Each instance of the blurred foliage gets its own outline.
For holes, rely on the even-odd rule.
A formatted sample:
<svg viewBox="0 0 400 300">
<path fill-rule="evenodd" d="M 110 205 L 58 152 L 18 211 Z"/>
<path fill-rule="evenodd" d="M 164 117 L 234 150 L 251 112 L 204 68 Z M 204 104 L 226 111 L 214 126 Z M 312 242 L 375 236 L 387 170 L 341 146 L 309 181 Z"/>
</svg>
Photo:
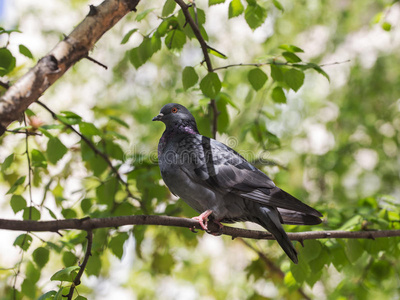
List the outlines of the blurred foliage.
<svg viewBox="0 0 400 300">
<path fill-rule="evenodd" d="M 26 124 L 15 123 L 8 129 L 42 134 L 28 136 L 8 133 L 0 138 L 0 153 L 4 216 L 35 220 L 151 214 L 191 217 L 196 213 L 180 200 L 174 198 L 162 182 L 157 163 L 157 142 L 163 130 L 161 124 L 152 124 L 151 120 L 165 103 L 178 102 L 188 106 L 197 119 L 200 132 L 211 137 L 213 114 L 209 105 L 211 98 L 215 99 L 218 112 L 218 139 L 231 146 L 271 176 L 281 187 L 324 213 L 324 224 L 317 226 L 286 226 L 289 231 L 320 230 L 359 230 L 400 229 L 399 189 L 400 135 L 400 85 L 398 25 L 395 21 L 400 12 L 399 1 L 253 1 L 199 1 L 189 9 L 208 44 L 215 73 L 207 72 L 199 45 L 180 8 L 172 0 L 140 2 L 137 13 L 130 14 L 101 39 L 91 55 L 109 66 L 111 71 L 99 70 L 99 66 L 83 60 L 75 66 L 40 99 L 56 113 L 55 118 L 41 106 L 34 104 L 26 112 Z M 225 237 L 212 237 L 180 228 L 136 226 L 129 228 L 95 230 L 91 257 L 75 299 L 103 299 L 117 294 L 131 299 L 304 299 L 304 295 L 318 299 L 386 299 L 399 297 L 399 238 L 382 238 L 375 240 L 309 240 L 296 244 L 299 254 L 299 265 L 292 264 L 274 242 L 249 241 L 251 247 Z M 67 231 L 62 237 L 27 233 L 17 234 L 15 240 L 3 240 L 20 251 L 20 256 L 0 261 L 0 299 L 60 299 L 67 293 L 82 260 L 87 242 L 85 232 Z M 44 54 L 24 32 L 30 19 L 43 20 L 38 23 L 40 41 L 47 50 L 84 17 L 89 2 L 76 0 L 58 7 L 44 6 L 33 3 L 19 9 L 15 19 L 0 27 L 0 76 L 2 93 Z M 70 17 L 58 21 L 55 15 Z"/>
</svg>

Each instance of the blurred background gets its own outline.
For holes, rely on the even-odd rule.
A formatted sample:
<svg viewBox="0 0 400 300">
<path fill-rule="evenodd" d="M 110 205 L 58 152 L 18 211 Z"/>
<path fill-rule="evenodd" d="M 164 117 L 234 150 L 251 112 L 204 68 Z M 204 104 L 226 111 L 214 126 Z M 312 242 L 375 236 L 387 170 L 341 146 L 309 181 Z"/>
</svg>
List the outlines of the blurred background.
<svg viewBox="0 0 400 300">
<path fill-rule="evenodd" d="M 260 63 L 280 55 L 282 44 L 295 45 L 305 51 L 297 54 L 302 61 L 320 64 L 330 79 L 313 70 L 306 70 L 304 83 L 299 90 L 285 89 L 285 102 L 280 104 L 270 96 L 275 83 L 269 64 L 260 68 L 269 76 L 263 87 L 256 92 L 249 83 L 248 74 L 252 67 L 233 67 L 217 71 L 224 95 L 220 97 L 217 139 L 228 144 L 264 171 L 283 189 L 324 213 L 324 224 L 313 227 L 286 226 L 291 231 L 342 229 L 398 229 L 400 192 L 399 178 L 400 106 L 400 3 L 396 1 L 345 0 L 335 1 L 281 1 L 282 11 L 270 1 L 257 1 L 267 12 L 266 20 L 255 30 L 249 27 L 244 15 L 228 19 L 229 1 L 208 7 L 208 1 L 196 1 L 197 7 L 206 13 L 204 26 L 211 46 L 226 55 L 228 59 L 212 58 L 214 68 L 240 63 Z M 164 47 L 137 69 L 130 63 L 130 50 L 140 45 L 145 36 L 151 35 L 163 20 L 162 13 L 165 1 L 141 1 L 137 11 L 124 18 L 97 43 L 90 56 L 108 66 L 107 70 L 87 60 L 82 60 L 47 90 L 40 100 L 57 113 L 69 111 L 79 115 L 85 122 L 94 124 L 101 134 L 90 136 L 101 150 L 101 140 L 107 141 L 106 151 L 130 185 L 132 192 L 143 201 L 124 201 L 123 187 L 111 192 L 113 206 L 99 195 L 100 188 L 116 182 L 109 169 L 81 143 L 79 137 L 56 121 L 39 105 L 31 104 L 30 122 L 37 121 L 60 140 L 68 151 L 56 159 L 48 158 L 46 136 L 29 136 L 30 153 L 35 148 L 49 163 L 33 166 L 32 205 L 38 210 L 40 220 L 89 216 L 98 217 L 127 214 L 165 214 L 192 218 L 195 214 L 186 204 L 170 195 L 160 177 L 155 149 L 165 127 L 150 121 L 167 102 L 178 102 L 188 107 L 198 120 L 200 133 L 211 136 L 212 129 L 208 100 L 197 85 L 185 90 L 182 85 L 182 70 L 187 66 L 194 66 L 201 79 L 207 72 L 202 63 L 203 55 L 196 39 L 187 40 L 181 50 Z M 93 255 L 78 292 L 89 299 L 224 299 L 355 299 L 397 299 L 399 295 L 399 238 L 359 241 L 334 240 L 306 241 L 304 249 L 297 243 L 303 262 L 294 267 L 274 242 L 232 240 L 228 237 L 216 237 L 183 229 L 138 226 L 96 231 Z M 86 16 L 90 4 L 97 5 L 102 1 L 54 1 L 2 0 L 0 4 L 0 27 L 19 31 L 0 35 L 1 47 L 7 47 L 16 58 L 16 66 L 4 79 L 13 82 L 32 67 Z M 32 234 L 32 244 L 24 255 L 14 241 L 21 233 L 0 231 L 0 299 L 9 299 L 14 286 L 20 298 L 35 299 L 46 292 L 58 289 L 59 282 L 48 280 L 55 271 L 82 261 L 85 233 L 67 231 L 62 237 L 48 233 Z M 11 195 L 6 194 L 15 181 L 28 173 L 25 135 L 6 134 L 0 138 L 0 163 L 13 154 L 10 166 L 2 167 L 0 190 L 0 217 L 21 219 L 27 208 L 17 211 L 10 205 Z M 49 263 L 42 268 L 30 257 L 37 246 L 50 251 Z M 26 182 L 14 192 L 30 203 Z M 124 44 L 122 38 L 133 29 L 137 29 Z M 21 51 L 20 44 L 29 49 L 32 57 Z M 251 224 L 237 224 L 242 227 L 260 229 Z M 10 128 L 24 126 L 15 122 Z M 140 21 L 138 14 L 147 12 Z"/>
</svg>

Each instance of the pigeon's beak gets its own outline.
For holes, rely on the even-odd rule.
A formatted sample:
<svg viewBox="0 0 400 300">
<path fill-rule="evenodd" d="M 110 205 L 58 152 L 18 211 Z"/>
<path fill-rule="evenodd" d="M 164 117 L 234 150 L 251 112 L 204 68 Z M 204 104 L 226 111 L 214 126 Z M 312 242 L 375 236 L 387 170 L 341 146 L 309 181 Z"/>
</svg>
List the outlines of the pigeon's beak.
<svg viewBox="0 0 400 300">
<path fill-rule="evenodd" d="M 161 113 L 159 114 L 155 117 L 151 120 L 153 121 L 161 121 L 164 115 L 164 114 Z"/>
</svg>

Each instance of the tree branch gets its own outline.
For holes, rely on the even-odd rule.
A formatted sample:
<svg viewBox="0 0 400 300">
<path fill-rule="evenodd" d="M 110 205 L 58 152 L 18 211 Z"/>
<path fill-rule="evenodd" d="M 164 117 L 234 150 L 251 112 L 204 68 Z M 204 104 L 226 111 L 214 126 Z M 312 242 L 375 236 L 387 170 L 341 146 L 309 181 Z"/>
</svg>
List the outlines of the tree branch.
<svg viewBox="0 0 400 300">
<path fill-rule="evenodd" d="M 177 217 L 154 215 L 134 215 L 132 216 L 124 216 L 104 218 L 96 218 L 70 219 L 46 221 L 18 220 L 0 219 L 0 229 L 20 231 L 57 232 L 61 230 L 75 229 L 78 230 L 91 230 L 99 228 L 112 228 L 129 225 L 155 225 L 164 226 L 183 227 L 193 229 L 202 229 L 197 221 L 192 219 Z M 381 230 L 359 231 L 339 231 L 309 231 L 292 233 L 288 232 L 288 236 L 292 240 L 302 241 L 310 239 L 324 239 L 335 238 L 358 239 L 370 239 L 400 236 L 400 230 Z M 210 221 L 208 225 L 211 233 L 216 232 L 236 238 L 240 237 L 244 238 L 274 240 L 275 238 L 271 234 L 265 231 L 250 230 L 225 226 L 220 231 L 218 225 Z"/>
<path fill-rule="evenodd" d="M 88 241 L 84 259 L 81 265 L 80 264 L 80 269 L 73 282 L 71 285 L 70 290 L 68 296 L 68 300 L 72 300 L 72 299 L 74 292 L 76 286 L 80 285 L 81 281 L 80 280 L 83 274 L 90 256 L 91 256 L 91 252 L 93 239 L 93 235 L 92 230 L 88 230 L 87 233 L 87 237 L 86 237 Z"/>
<path fill-rule="evenodd" d="M 4 133 L 7 126 L 12 122 L 18 119 L 21 114 L 30 104 L 36 100 L 59 78 L 73 65 L 81 59 L 87 57 L 89 52 L 104 33 L 114 26 L 118 21 L 131 11 L 135 9 L 140 0 L 106 0 L 97 7 L 91 6 L 90 12 L 86 17 L 64 40 L 59 43 L 29 71 L 10 87 L 0 99 L 0 136 Z"/>
<path fill-rule="evenodd" d="M 208 50 L 209 47 L 206 42 L 202 36 L 199 28 L 196 21 L 192 17 L 188 9 L 190 6 L 186 4 L 181 0 L 174 0 L 180 6 L 188 24 L 190 25 L 196 37 L 199 42 L 204 56 L 204 60 L 206 63 L 208 72 L 214 72 Z M 216 139 L 218 117 L 219 113 L 216 106 L 215 99 L 211 99 L 209 105 L 213 111 L 213 115 L 212 130 L 213 138 Z M 197 13 L 196 16 L 197 18 Z"/>
<path fill-rule="evenodd" d="M 98 155 L 103 158 L 103 159 L 108 165 L 111 169 L 120 183 L 124 185 L 126 191 L 129 197 L 136 200 L 140 201 L 142 200 L 134 196 L 133 195 L 129 189 L 129 183 L 122 179 L 122 178 L 117 169 L 112 163 L 109 157 L 104 153 L 96 148 L 96 146 L 87 138 L 78 131 L 71 125 L 64 122 L 58 118 L 55 112 L 54 112 L 47 106 L 43 103 L 37 99 L 36 103 L 43 107 L 46 110 L 50 113 L 55 120 L 57 120 L 65 126 L 72 130 L 75 133 L 89 146 L 96 155 Z"/>
<path fill-rule="evenodd" d="M 195 21 L 190 14 L 189 10 L 188 10 L 190 6 L 186 4 L 185 4 L 183 0 L 175 0 L 176 3 L 180 6 L 185 17 L 187 22 L 188 22 L 192 29 L 194 34 L 199 42 L 204 56 L 204 59 L 206 63 L 208 72 L 213 72 L 213 69 L 208 51 L 208 46 L 205 41 L 201 34 L 200 30 L 197 25 Z"/>
<path fill-rule="evenodd" d="M 0 80 L 0 86 L 4 88 L 5 89 L 9 89 L 10 87 L 10 86 L 9 82 L 4 82 Z"/>
</svg>

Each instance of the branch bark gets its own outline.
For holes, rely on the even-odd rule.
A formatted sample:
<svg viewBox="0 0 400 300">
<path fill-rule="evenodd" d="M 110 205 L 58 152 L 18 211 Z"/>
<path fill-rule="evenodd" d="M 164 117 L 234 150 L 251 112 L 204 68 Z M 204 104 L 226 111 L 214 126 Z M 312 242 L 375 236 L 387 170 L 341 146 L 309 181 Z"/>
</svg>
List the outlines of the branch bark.
<svg viewBox="0 0 400 300">
<path fill-rule="evenodd" d="M 82 230 L 91 230 L 99 228 L 112 228 L 129 225 L 155 225 L 164 226 L 183 227 L 202 230 L 197 220 L 185 218 L 155 215 L 135 215 L 133 216 L 124 216 L 104 218 L 96 218 L 70 219 L 46 221 L 18 220 L 0 219 L 0 229 L 19 231 L 54 232 L 71 229 Z M 292 233 L 288 232 L 288 235 L 291 240 L 301 241 L 311 239 L 324 239 L 335 238 L 358 239 L 370 239 L 400 236 L 400 230 L 372 230 L 368 231 L 309 231 Z M 250 230 L 225 226 L 220 231 L 218 225 L 210 221 L 208 227 L 212 233 L 218 233 L 236 238 L 240 237 L 244 238 L 274 240 L 275 238 L 271 234 L 265 231 Z"/>
<path fill-rule="evenodd" d="M 90 6 L 90 12 L 86 17 L 64 40 L 60 42 L 29 71 L 10 87 L 0 99 L 0 136 L 4 133 L 8 125 L 12 122 L 19 119 L 22 113 L 31 103 L 35 101 L 59 78 L 73 65 L 81 59 L 88 57 L 89 52 L 106 31 L 111 28 L 128 13 L 135 9 L 140 0 L 106 0 L 98 6 Z"/>
</svg>

